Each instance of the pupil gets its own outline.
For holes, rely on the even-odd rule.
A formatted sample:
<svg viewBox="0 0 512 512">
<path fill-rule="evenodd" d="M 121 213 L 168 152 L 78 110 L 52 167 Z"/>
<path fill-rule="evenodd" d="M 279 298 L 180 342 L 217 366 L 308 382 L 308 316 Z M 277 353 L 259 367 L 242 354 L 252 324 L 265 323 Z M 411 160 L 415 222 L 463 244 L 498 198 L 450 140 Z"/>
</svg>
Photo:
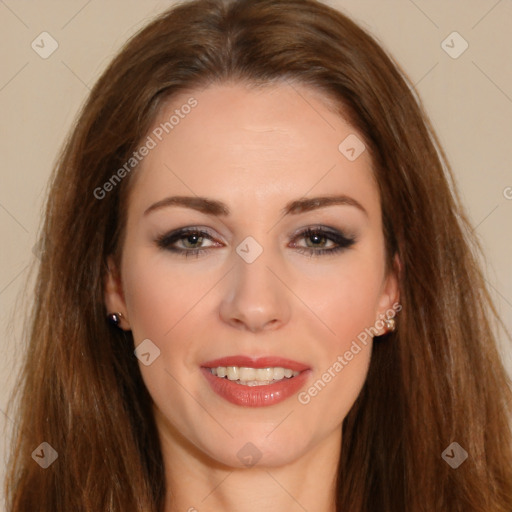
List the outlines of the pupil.
<svg viewBox="0 0 512 512">
<path fill-rule="evenodd" d="M 309 239 L 313 242 L 313 245 L 318 245 L 323 243 L 324 239 L 325 238 L 321 235 L 315 234 L 314 235 L 310 235 Z"/>
<path fill-rule="evenodd" d="M 202 239 L 199 235 L 193 234 L 192 235 L 188 235 L 186 239 L 188 245 L 194 245 L 198 244 L 201 240 Z"/>
</svg>

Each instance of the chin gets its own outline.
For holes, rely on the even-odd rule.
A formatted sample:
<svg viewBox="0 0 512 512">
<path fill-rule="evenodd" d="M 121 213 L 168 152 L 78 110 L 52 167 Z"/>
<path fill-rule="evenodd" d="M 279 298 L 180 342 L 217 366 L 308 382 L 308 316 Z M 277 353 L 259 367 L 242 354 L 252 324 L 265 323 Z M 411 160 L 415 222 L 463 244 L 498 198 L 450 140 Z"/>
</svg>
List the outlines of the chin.
<svg viewBox="0 0 512 512">
<path fill-rule="evenodd" d="M 309 441 L 297 437 L 297 431 L 283 430 L 279 436 L 275 431 L 268 436 L 268 431 L 259 430 L 252 428 L 250 435 L 247 431 L 240 435 L 236 435 L 220 445 L 207 447 L 207 452 L 212 459 L 222 465 L 234 468 L 272 468 L 285 466 L 293 463 L 307 452 Z"/>
</svg>

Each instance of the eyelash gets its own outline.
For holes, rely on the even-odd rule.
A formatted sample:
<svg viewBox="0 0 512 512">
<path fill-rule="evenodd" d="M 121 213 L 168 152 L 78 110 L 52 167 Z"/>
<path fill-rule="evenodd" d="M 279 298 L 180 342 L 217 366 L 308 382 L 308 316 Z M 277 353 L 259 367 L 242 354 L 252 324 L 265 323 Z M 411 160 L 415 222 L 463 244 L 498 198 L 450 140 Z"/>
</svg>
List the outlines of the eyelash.
<svg viewBox="0 0 512 512">
<path fill-rule="evenodd" d="M 311 257 L 329 254 L 336 254 L 352 246 L 356 241 L 354 237 L 347 236 L 341 232 L 323 227 L 308 227 L 295 235 L 293 239 L 294 241 L 301 238 L 309 238 L 317 236 L 328 241 L 334 242 L 337 246 L 330 248 L 324 248 L 316 249 L 308 247 L 294 247 L 299 253 L 308 255 Z M 174 247 L 171 245 L 193 235 L 203 239 L 214 241 L 214 237 L 208 232 L 199 228 L 193 227 L 187 228 L 183 228 L 161 236 L 156 239 L 156 243 L 160 248 L 185 257 L 193 256 L 198 257 L 208 251 L 213 245 L 206 248 L 185 249 Z"/>
</svg>

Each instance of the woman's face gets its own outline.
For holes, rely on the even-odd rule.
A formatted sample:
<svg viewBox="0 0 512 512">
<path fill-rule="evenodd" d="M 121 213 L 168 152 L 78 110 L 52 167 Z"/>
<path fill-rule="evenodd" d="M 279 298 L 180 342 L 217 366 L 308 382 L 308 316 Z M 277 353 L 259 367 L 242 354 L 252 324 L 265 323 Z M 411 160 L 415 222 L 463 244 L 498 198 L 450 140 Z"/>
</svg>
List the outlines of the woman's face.
<svg viewBox="0 0 512 512">
<path fill-rule="evenodd" d="M 106 283 L 107 310 L 124 313 L 122 327 L 133 331 L 142 376 L 154 403 L 155 417 L 164 446 L 169 450 L 232 466 L 259 464 L 274 466 L 290 463 L 324 445 L 336 457 L 342 423 L 364 384 L 371 355 L 370 328 L 383 332 L 381 317 L 390 312 L 398 299 L 395 275 L 385 273 L 385 251 L 378 190 L 372 176 L 371 159 L 354 129 L 325 104 L 318 92 L 304 86 L 280 84 L 257 90 L 236 84 L 214 86 L 177 97 L 164 109 L 144 143 L 149 151 L 134 171 L 119 278 L 113 272 Z"/>
</svg>

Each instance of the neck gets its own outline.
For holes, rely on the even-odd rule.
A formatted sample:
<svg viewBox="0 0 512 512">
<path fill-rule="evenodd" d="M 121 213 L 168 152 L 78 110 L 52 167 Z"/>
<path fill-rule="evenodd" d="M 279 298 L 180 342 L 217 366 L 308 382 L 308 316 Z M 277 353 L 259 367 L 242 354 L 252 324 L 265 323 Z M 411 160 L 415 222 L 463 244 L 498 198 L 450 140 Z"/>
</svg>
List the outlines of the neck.
<svg viewBox="0 0 512 512">
<path fill-rule="evenodd" d="M 337 431 L 310 450 L 285 465 L 270 467 L 255 467 L 234 468 L 223 465 L 213 460 L 182 439 L 178 441 L 168 435 L 162 436 L 162 445 L 166 474 L 167 495 L 164 512 L 191 512 L 222 511 L 253 512 L 264 510 L 270 512 L 303 512 L 308 509 L 318 512 L 335 512 L 336 475 L 341 445 L 341 434 Z"/>
</svg>

